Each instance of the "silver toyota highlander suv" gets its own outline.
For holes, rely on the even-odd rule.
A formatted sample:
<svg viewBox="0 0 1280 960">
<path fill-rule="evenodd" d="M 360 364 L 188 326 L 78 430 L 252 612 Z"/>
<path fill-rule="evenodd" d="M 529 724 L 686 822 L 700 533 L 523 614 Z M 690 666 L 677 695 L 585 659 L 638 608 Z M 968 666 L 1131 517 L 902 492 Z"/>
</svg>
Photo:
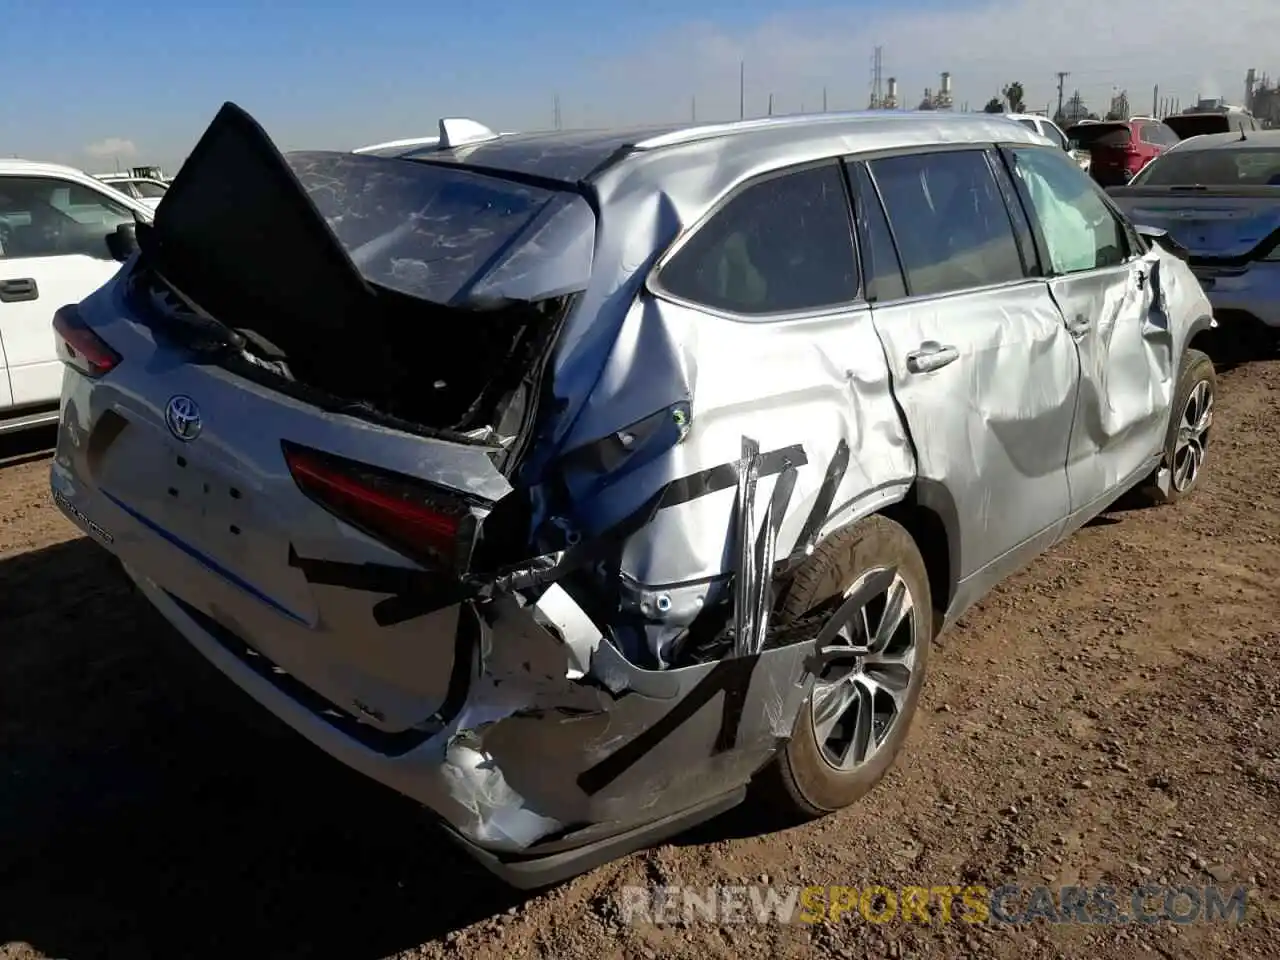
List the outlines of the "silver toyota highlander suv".
<svg viewBox="0 0 1280 960">
<path fill-rule="evenodd" d="M 247 113 L 228 103 L 208 128 L 118 277 L 55 320 L 67 369 L 52 490 L 60 509 L 117 556 L 140 590 L 187 639 L 250 695 L 326 752 L 428 807 L 472 854 L 514 885 L 546 885 L 734 806 L 753 788 L 794 815 L 817 817 L 855 802 L 882 776 L 900 750 L 919 699 L 932 639 L 993 585 L 1132 489 L 1171 502 L 1197 486 L 1211 435 L 1214 370 L 1196 340 L 1214 324 L 1209 303 L 1163 233 L 1132 226 L 1063 151 L 1001 117 L 876 112 L 641 130 L 495 135 L 473 122 L 441 121 L 438 143 L 381 150 L 281 154 Z"/>
</svg>

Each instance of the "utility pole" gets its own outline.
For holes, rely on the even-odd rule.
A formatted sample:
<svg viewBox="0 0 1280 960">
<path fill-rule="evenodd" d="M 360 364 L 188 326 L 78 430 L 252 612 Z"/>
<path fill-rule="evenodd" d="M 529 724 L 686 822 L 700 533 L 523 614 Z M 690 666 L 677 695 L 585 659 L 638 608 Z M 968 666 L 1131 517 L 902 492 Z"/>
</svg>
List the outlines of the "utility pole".
<svg viewBox="0 0 1280 960">
<path fill-rule="evenodd" d="M 1056 116 L 1061 118 L 1063 109 L 1064 87 L 1065 78 L 1069 76 L 1071 72 L 1065 71 L 1060 71 L 1056 74 L 1058 82 L 1058 108 Z"/>
<path fill-rule="evenodd" d="M 1153 109 L 1152 116 L 1158 116 L 1159 90 L 1159 84 L 1154 85 L 1153 98 Z"/>
<path fill-rule="evenodd" d="M 562 124 L 560 100 L 559 95 L 555 94 L 553 102 L 554 108 L 554 130 L 560 130 Z"/>
<path fill-rule="evenodd" d="M 696 122 L 697 115 L 696 108 L 696 96 L 691 98 L 691 122 Z"/>
<path fill-rule="evenodd" d="M 773 94 L 769 93 L 768 99 L 767 116 L 772 117 L 773 113 Z"/>
<path fill-rule="evenodd" d="M 740 61 L 740 120 L 745 118 L 745 61 Z"/>
<path fill-rule="evenodd" d="M 828 111 L 828 107 L 827 88 L 824 86 L 822 93 L 822 110 L 824 113 Z"/>
</svg>

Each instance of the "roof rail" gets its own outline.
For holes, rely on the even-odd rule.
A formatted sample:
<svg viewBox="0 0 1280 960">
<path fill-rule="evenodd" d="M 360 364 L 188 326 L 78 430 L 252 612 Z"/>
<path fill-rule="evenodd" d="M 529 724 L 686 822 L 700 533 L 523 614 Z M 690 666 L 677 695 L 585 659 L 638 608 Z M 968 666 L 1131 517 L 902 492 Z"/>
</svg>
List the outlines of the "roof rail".
<svg viewBox="0 0 1280 960">
<path fill-rule="evenodd" d="M 464 145 L 489 141 L 498 139 L 500 135 L 481 123 L 465 118 L 442 118 L 439 122 L 439 148 L 445 150 Z"/>
<path fill-rule="evenodd" d="M 404 148 L 433 146 L 438 144 L 439 138 L 435 136 L 425 137 L 407 138 L 378 143 L 357 148 L 351 151 L 357 154 L 362 154 L 385 149 L 404 147 Z"/>
<path fill-rule="evenodd" d="M 637 150 L 647 150 L 712 139 L 734 133 L 765 129 L 771 129 L 841 123 L 853 120 L 890 120 L 918 118 L 919 113 L 915 111 L 886 110 L 795 114 L 684 127 L 679 129 L 641 140 L 632 146 Z M 947 114 L 951 116 L 965 117 L 970 116 L 979 117 L 985 115 Z"/>
</svg>

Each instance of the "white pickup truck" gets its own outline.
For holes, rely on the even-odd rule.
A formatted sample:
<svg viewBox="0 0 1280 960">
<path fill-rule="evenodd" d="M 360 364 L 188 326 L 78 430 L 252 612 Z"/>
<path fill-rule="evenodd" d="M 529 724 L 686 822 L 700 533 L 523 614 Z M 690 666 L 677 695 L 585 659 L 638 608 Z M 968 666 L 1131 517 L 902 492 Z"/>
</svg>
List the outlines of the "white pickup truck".
<svg viewBox="0 0 1280 960">
<path fill-rule="evenodd" d="M 57 421 L 63 369 L 57 354 L 52 319 L 58 307 L 80 301 L 111 279 L 132 250 L 134 223 L 152 217 L 148 206 L 109 187 L 84 172 L 59 165 L 0 158 L 0 434 Z"/>
</svg>

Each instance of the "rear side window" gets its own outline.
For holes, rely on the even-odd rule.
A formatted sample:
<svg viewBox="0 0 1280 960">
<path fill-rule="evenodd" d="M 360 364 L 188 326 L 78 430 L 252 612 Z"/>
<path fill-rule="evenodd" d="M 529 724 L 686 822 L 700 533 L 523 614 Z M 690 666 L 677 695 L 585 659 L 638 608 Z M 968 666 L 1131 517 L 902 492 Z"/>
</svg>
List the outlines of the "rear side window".
<svg viewBox="0 0 1280 960">
<path fill-rule="evenodd" d="M 1033 119 L 1027 118 L 1021 118 L 1018 122 L 1034 132 L 1040 133 L 1041 132 L 1038 128 L 1036 123 Z"/>
<path fill-rule="evenodd" d="M 857 298 L 859 287 L 849 205 L 840 166 L 835 162 L 760 180 L 732 198 L 690 237 L 660 272 L 657 285 L 675 297 L 712 308 L 740 314 L 757 315 L 808 311 L 847 303 Z"/>
<path fill-rule="evenodd" d="M 1180 141 L 1172 129 L 1161 123 L 1146 123 L 1141 125 L 1140 134 L 1141 139 L 1147 143 L 1164 146 L 1170 146 Z"/>
<path fill-rule="evenodd" d="M 1025 273 L 1008 212 L 984 153 L 972 150 L 890 158 L 871 162 L 871 172 L 879 188 L 896 239 L 912 296 L 933 295 L 1023 279 Z"/>
</svg>

